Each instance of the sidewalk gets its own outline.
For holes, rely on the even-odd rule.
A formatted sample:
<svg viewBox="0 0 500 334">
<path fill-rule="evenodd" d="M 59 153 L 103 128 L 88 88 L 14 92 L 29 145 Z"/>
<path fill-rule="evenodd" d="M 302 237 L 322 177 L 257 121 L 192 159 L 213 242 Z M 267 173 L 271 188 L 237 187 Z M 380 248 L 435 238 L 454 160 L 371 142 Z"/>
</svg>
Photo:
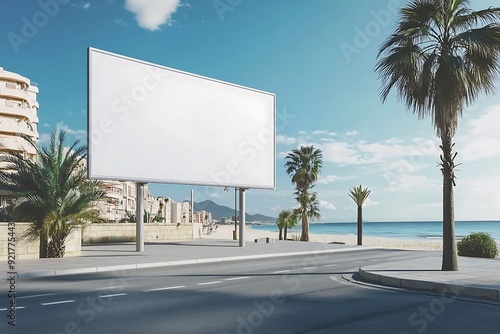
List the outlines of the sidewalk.
<svg viewBox="0 0 500 334">
<path fill-rule="evenodd" d="M 459 269 L 457 272 L 441 271 L 441 256 L 436 256 L 421 257 L 411 261 L 386 263 L 359 268 L 359 274 L 365 281 L 395 287 L 432 291 L 440 293 L 443 296 L 451 293 L 455 296 L 470 297 L 488 299 L 494 301 L 500 301 L 500 259 L 490 259 L 463 257 L 458 257 Z"/>
<path fill-rule="evenodd" d="M 374 249 L 374 247 L 354 246 L 308 242 L 290 242 L 276 240 L 267 244 L 265 239 L 258 239 L 258 243 L 248 241 L 244 247 L 239 247 L 239 242 L 231 240 L 201 239 L 201 240 L 170 242 L 146 243 L 143 252 L 136 252 L 135 242 L 125 243 L 102 244 L 82 246 L 82 255 L 77 257 L 65 257 L 61 259 L 33 259 L 17 260 L 13 272 L 17 273 L 17 278 L 28 278 L 61 275 L 91 273 L 107 271 L 157 267 L 203 263 L 229 261 L 270 257 L 318 254 Z M 5 267 L 0 269 L 0 278 L 9 277 L 6 263 Z"/>
</svg>

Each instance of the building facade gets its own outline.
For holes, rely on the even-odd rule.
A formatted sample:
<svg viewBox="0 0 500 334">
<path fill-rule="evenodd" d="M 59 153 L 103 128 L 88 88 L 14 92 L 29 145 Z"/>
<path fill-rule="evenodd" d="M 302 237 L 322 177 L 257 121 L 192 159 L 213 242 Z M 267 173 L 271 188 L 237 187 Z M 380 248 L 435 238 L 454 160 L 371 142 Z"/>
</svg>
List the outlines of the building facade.
<svg viewBox="0 0 500 334">
<path fill-rule="evenodd" d="M 4 169 L 8 166 L 1 151 L 12 150 L 21 153 L 25 158 L 32 159 L 36 156 L 36 151 L 27 141 L 18 135 L 20 133 L 25 135 L 36 141 L 40 138 L 37 130 L 38 120 L 38 111 L 39 105 L 37 101 L 37 95 L 39 92 L 37 85 L 27 78 L 15 73 L 7 71 L 0 67 L 0 169 Z M 0 189 L 0 206 L 6 205 L 9 198 L 8 194 Z"/>
</svg>

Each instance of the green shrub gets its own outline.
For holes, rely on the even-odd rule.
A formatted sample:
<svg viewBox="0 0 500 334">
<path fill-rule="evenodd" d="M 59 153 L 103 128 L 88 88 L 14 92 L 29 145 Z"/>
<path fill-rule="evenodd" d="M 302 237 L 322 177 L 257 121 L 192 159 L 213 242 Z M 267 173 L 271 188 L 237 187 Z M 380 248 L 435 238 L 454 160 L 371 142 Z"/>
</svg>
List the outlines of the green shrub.
<svg viewBox="0 0 500 334">
<path fill-rule="evenodd" d="M 457 243 L 458 253 L 461 256 L 479 257 L 486 258 L 495 258 L 498 254 L 497 244 L 496 243 L 489 233 L 479 232 L 477 233 L 473 233 L 463 238 Z"/>
</svg>

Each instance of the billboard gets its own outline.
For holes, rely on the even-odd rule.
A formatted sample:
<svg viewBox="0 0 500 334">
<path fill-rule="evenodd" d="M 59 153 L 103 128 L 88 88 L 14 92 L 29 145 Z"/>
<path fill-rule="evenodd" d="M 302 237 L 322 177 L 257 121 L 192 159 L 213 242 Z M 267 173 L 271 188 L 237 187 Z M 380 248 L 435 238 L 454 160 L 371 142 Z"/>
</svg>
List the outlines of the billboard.
<svg viewBox="0 0 500 334">
<path fill-rule="evenodd" d="M 149 183 L 149 182 L 270 189 L 275 189 L 276 133 L 275 94 L 265 92 L 181 71 L 96 49 L 88 48 L 88 177 L 97 179 L 122 180 Z"/>
</svg>

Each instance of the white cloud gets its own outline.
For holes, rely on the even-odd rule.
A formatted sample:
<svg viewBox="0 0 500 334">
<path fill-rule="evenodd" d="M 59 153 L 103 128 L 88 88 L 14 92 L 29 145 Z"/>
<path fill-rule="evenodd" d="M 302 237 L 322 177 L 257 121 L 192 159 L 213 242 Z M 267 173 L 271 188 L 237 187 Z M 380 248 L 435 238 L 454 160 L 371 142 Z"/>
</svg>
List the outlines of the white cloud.
<svg viewBox="0 0 500 334">
<path fill-rule="evenodd" d="M 180 5 L 180 0 L 126 0 L 125 8 L 136 15 L 137 22 L 140 27 L 153 31 L 160 29 L 161 26 L 165 24 L 171 24 L 171 17 L 172 15 Z"/>
<path fill-rule="evenodd" d="M 325 200 L 320 200 L 319 202 L 321 209 L 332 210 L 336 210 L 336 207 L 331 203 Z"/>
<path fill-rule="evenodd" d="M 116 18 L 114 21 L 114 23 L 125 26 L 128 26 L 127 22 L 126 22 L 123 20 L 119 18 Z"/>
<path fill-rule="evenodd" d="M 364 206 L 376 206 L 380 205 L 380 203 L 369 198 L 367 198 L 364 203 Z"/>
<path fill-rule="evenodd" d="M 278 154 L 278 158 L 285 159 L 288 154 L 288 152 L 279 152 Z"/>
<path fill-rule="evenodd" d="M 42 145 L 48 144 L 50 141 L 50 134 L 46 133 L 43 133 L 39 135 L 38 143 Z"/>
<path fill-rule="evenodd" d="M 307 135 L 307 132 L 302 130 L 297 132 L 299 133 L 297 134 L 302 135 Z"/>
<path fill-rule="evenodd" d="M 334 142 L 330 143 L 322 144 L 321 149 L 323 154 L 324 160 L 329 162 L 348 165 L 351 164 L 358 164 L 360 161 L 357 151 L 349 147 L 348 143 L 342 142 Z"/>
<path fill-rule="evenodd" d="M 61 124 L 61 129 L 65 131 L 66 131 L 67 134 L 75 137 L 76 139 L 81 140 L 86 140 L 87 136 L 87 131 L 85 130 L 76 130 L 69 128 L 70 127 L 64 124 Z"/>
<path fill-rule="evenodd" d="M 297 141 L 297 139 L 292 137 L 288 137 L 283 135 L 277 135 L 276 138 L 277 143 L 279 143 L 287 145 L 295 144 Z"/>
<path fill-rule="evenodd" d="M 90 7 L 90 4 L 91 3 L 87 2 L 83 4 L 82 7 L 82 8 L 86 10 Z"/>
<path fill-rule="evenodd" d="M 44 122 L 43 127 L 50 127 L 50 124 L 49 123 L 45 123 Z"/>
<path fill-rule="evenodd" d="M 500 105 L 495 105 L 486 110 L 484 114 L 477 118 L 469 119 L 465 126 L 467 129 L 464 135 L 458 136 L 456 140 L 459 154 L 458 159 L 465 161 L 472 161 L 500 156 Z"/>
<path fill-rule="evenodd" d="M 359 132 L 354 130 L 355 131 L 349 131 L 345 132 L 345 135 L 348 136 L 357 136 L 355 135 L 359 134 Z"/>
<path fill-rule="evenodd" d="M 317 130 L 313 132 L 312 131 L 312 135 L 317 135 L 326 134 L 329 132 L 325 130 Z"/>
<path fill-rule="evenodd" d="M 358 176 L 346 176 L 342 177 L 342 176 L 331 175 L 328 175 L 324 176 L 320 176 L 317 181 L 318 184 L 328 184 L 334 182 L 349 180 L 358 178 L 356 177 Z"/>
</svg>

